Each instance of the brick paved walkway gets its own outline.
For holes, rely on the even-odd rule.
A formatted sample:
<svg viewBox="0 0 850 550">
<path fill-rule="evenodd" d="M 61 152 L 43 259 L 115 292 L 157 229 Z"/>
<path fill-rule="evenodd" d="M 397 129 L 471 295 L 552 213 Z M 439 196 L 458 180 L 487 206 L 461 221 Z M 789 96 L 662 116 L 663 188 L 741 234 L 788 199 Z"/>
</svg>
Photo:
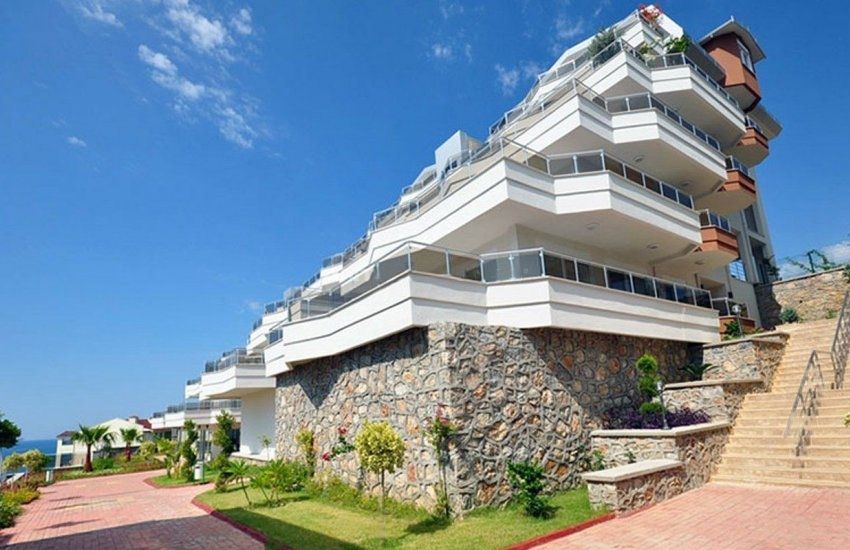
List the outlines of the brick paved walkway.
<svg viewBox="0 0 850 550">
<path fill-rule="evenodd" d="M 136 474 L 131 474 L 62 482 L 41 489 L 42 497 L 28 505 L 13 528 L 0 530 L 0 548 L 12 547 L 16 550 L 43 549 L 94 549 L 203 549 L 216 548 L 239 549 L 261 549 L 263 545 L 229 525 L 208 515 L 190 503 L 196 494 L 210 489 L 210 485 L 171 489 L 155 489 L 143 483 L 143 479 L 159 474 L 151 471 Z"/>
<path fill-rule="evenodd" d="M 677 550 L 740 549 L 835 549 L 850 548 L 850 490 L 820 489 L 714 484 L 700 488 L 628 517 L 612 520 L 539 547 L 546 550 L 587 549 L 622 549 L 673 548 Z"/>
</svg>

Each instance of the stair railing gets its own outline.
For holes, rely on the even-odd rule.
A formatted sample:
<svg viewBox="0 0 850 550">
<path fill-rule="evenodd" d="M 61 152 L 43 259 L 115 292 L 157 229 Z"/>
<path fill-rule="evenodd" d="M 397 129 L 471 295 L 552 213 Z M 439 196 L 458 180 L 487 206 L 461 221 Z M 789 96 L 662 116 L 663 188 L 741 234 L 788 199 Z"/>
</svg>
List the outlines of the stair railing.
<svg viewBox="0 0 850 550">
<path fill-rule="evenodd" d="M 833 387 L 839 389 L 843 387 L 844 377 L 846 367 L 850 353 L 850 310 L 850 292 L 846 292 L 844 297 L 843 304 L 840 312 L 831 350 L 831 357 L 834 368 L 834 380 Z"/>
<path fill-rule="evenodd" d="M 810 356 L 795 397 L 793 405 L 787 421 L 784 436 L 788 437 L 791 433 L 793 424 L 798 412 L 802 419 L 798 432 L 795 450 L 795 456 L 803 455 L 810 441 L 810 424 L 813 417 L 817 415 L 818 400 L 824 381 L 817 351 L 813 350 Z"/>
</svg>

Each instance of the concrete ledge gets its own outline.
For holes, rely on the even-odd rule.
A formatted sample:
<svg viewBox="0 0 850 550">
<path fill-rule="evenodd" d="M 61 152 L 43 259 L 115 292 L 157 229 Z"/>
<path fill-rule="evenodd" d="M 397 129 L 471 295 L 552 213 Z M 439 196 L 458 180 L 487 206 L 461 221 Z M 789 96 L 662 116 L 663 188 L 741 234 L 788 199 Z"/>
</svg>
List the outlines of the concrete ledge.
<svg viewBox="0 0 850 550">
<path fill-rule="evenodd" d="M 671 389 L 669 390 L 678 389 L 723 385 L 742 384 L 765 383 L 761 378 L 742 378 L 740 379 L 727 379 L 705 380 L 667 384 L 664 386 L 664 390 Z"/>
<path fill-rule="evenodd" d="M 703 349 L 710 349 L 719 348 L 727 346 L 739 345 L 743 343 L 752 342 L 756 342 L 777 345 L 784 345 L 784 341 L 791 337 L 788 333 L 780 331 L 771 331 L 751 335 L 746 337 L 727 340 L 717 343 L 702 345 Z"/>
<path fill-rule="evenodd" d="M 638 438 L 642 437 L 653 438 L 672 438 L 697 433 L 728 428 L 732 425 L 727 421 L 719 421 L 672 428 L 668 430 L 660 429 L 623 429 L 613 430 L 609 429 L 595 430 L 590 433 L 591 437 L 627 437 Z"/>
<path fill-rule="evenodd" d="M 646 460 L 626 465 L 593 472 L 589 472 L 582 474 L 582 478 L 587 482 L 608 483 L 614 483 L 672 469 L 683 467 L 684 463 L 678 460 L 670 459 L 655 459 L 653 460 Z"/>
</svg>

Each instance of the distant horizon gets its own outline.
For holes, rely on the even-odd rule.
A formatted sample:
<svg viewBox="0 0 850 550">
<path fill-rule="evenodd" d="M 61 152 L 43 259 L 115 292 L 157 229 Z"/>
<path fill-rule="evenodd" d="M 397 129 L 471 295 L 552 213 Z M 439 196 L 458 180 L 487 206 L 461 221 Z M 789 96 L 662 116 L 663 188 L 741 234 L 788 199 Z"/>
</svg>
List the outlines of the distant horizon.
<svg viewBox="0 0 850 550">
<path fill-rule="evenodd" d="M 193 17 L 171 17 L 160 3 L 114 3 L 96 14 L 73 0 L 0 4 L 0 72 L 8 77 L 0 95 L 0 156 L 5 184 L 0 210 L 0 256 L 7 260 L 0 296 L 0 323 L 6 367 L 0 369 L 13 386 L 0 408 L 33 441 L 50 439 L 62 431 L 136 413 L 142 419 L 183 400 L 184 380 L 198 376 L 205 362 L 244 342 L 262 307 L 316 272 L 323 258 L 342 251 L 363 233 L 374 212 L 387 208 L 433 158 L 434 149 L 459 128 L 483 139 L 489 126 L 516 103 L 563 50 L 633 12 L 638 3 L 619 0 L 499 4 L 443 1 L 387 6 L 379 3 L 295 4 L 244 2 L 224 5 L 187 3 Z M 816 17 L 795 17 L 794 8 L 766 9 L 762 3 L 685 3 L 666 2 L 663 9 L 697 39 L 733 16 L 751 29 L 768 56 L 757 68 L 765 106 L 784 125 L 781 135 L 770 143 L 770 156 L 757 169 L 758 184 L 778 260 L 818 247 L 839 246 L 850 254 L 849 226 L 840 212 L 850 210 L 843 156 L 850 139 L 842 130 L 850 118 L 841 89 L 849 78 L 850 50 L 836 46 L 833 37 L 842 35 L 846 4 L 835 1 L 819 2 Z"/>
</svg>

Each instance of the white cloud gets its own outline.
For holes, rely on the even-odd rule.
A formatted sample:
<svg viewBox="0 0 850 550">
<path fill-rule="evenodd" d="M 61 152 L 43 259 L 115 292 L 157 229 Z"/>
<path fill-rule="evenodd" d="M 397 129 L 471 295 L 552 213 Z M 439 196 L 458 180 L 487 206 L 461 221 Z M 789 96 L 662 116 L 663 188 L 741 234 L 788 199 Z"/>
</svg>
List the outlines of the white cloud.
<svg viewBox="0 0 850 550">
<path fill-rule="evenodd" d="M 66 139 L 67 143 L 75 147 L 85 148 L 87 145 L 86 141 L 76 136 L 68 136 Z"/>
<path fill-rule="evenodd" d="M 164 54 L 157 52 L 155 52 L 143 44 L 138 47 L 138 54 L 141 60 L 155 69 L 167 74 L 176 75 L 178 71 L 177 68 L 171 60 Z"/>
<path fill-rule="evenodd" d="M 228 42 L 229 36 L 227 30 L 220 20 L 208 18 L 201 13 L 198 7 L 194 5 L 188 0 L 171 0 L 171 7 L 167 10 L 166 15 L 168 19 L 181 33 L 185 34 L 198 49 L 207 52 L 215 51 L 225 46 Z"/>
<path fill-rule="evenodd" d="M 497 81 L 501 88 L 502 93 L 505 95 L 511 95 L 515 90 L 519 82 L 520 73 L 519 69 L 514 68 L 508 69 L 498 63 L 495 67 L 497 74 Z"/>
<path fill-rule="evenodd" d="M 123 24 L 114 13 L 109 12 L 104 9 L 100 2 L 94 1 L 86 5 L 82 3 L 79 7 L 80 13 L 85 17 L 92 20 L 118 28 L 123 27 Z"/>
<path fill-rule="evenodd" d="M 585 29 L 585 24 L 583 19 L 571 20 L 564 16 L 557 17 L 555 22 L 556 38 L 560 41 L 570 40 L 582 34 Z"/>
<path fill-rule="evenodd" d="M 431 48 L 433 57 L 440 59 L 448 60 L 453 58 L 453 48 L 449 45 L 438 43 L 434 43 Z"/>
<path fill-rule="evenodd" d="M 254 300 L 247 300 L 245 303 L 245 308 L 250 312 L 255 314 L 259 314 L 263 311 L 264 305 L 262 302 Z"/>
<path fill-rule="evenodd" d="M 459 3 L 445 1 L 441 1 L 439 5 L 439 9 L 441 14 L 444 19 L 448 19 L 454 16 L 458 16 L 464 14 L 464 6 Z"/>
<path fill-rule="evenodd" d="M 252 19 L 250 10 L 246 8 L 242 8 L 231 19 L 231 25 L 237 33 L 244 35 L 249 35 L 253 33 L 252 24 Z"/>
<path fill-rule="evenodd" d="M 850 263 L 850 240 L 845 240 L 819 249 L 829 262 L 835 264 L 846 264 Z M 805 274 L 809 271 L 792 262 L 792 258 L 786 258 L 780 262 L 779 269 L 781 278 L 785 279 Z M 807 266 L 810 264 L 807 255 L 803 254 L 798 256 L 793 257 L 793 260 Z M 813 255 L 813 260 L 816 266 L 822 263 L 822 259 L 816 255 Z"/>
<path fill-rule="evenodd" d="M 521 63 L 520 68 L 523 78 L 528 79 L 536 78 L 540 73 L 544 71 L 543 67 L 539 63 L 532 61 L 528 61 Z"/>
<path fill-rule="evenodd" d="M 247 121 L 243 115 L 236 111 L 233 107 L 228 106 L 224 106 L 217 110 L 219 115 L 217 121 L 218 129 L 224 138 L 244 148 L 252 148 L 254 139 L 257 135 L 256 131 Z"/>
<path fill-rule="evenodd" d="M 177 66 L 164 54 L 159 52 L 155 52 L 143 44 L 138 47 L 139 58 L 145 63 L 152 68 L 151 75 L 152 80 L 164 88 L 168 89 L 175 92 L 182 98 L 194 101 L 200 98 L 206 91 L 206 87 L 202 84 L 195 83 L 184 77 L 180 76 Z"/>
</svg>

